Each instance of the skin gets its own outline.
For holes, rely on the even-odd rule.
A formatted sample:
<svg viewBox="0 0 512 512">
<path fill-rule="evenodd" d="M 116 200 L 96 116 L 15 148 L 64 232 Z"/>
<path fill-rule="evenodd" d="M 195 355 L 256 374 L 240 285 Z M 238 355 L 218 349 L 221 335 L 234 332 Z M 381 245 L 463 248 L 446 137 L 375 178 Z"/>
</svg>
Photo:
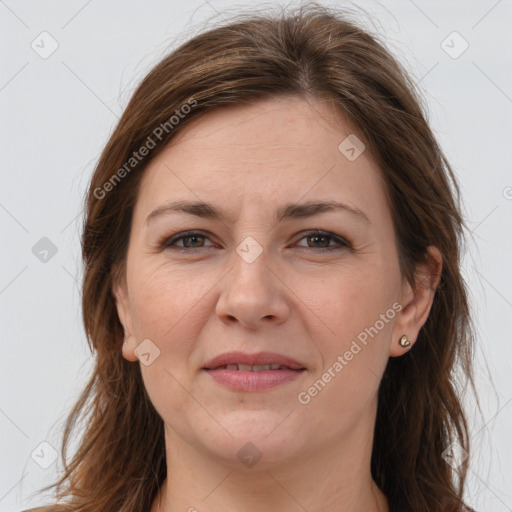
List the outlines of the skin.
<svg viewBox="0 0 512 512">
<path fill-rule="evenodd" d="M 394 229 L 381 175 L 367 149 L 355 161 L 349 161 L 337 147 L 349 134 L 358 132 L 325 101 L 290 96 L 211 111 L 194 120 L 147 166 L 135 207 L 124 278 L 113 287 L 120 320 L 127 336 L 121 352 L 127 360 L 141 365 L 143 380 L 152 403 L 164 421 L 168 476 L 153 504 L 152 511 L 307 511 L 388 512 L 387 499 L 371 479 L 370 466 L 378 387 L 389 357 L 399 357 L 408 351 L 398 343 L 405 333 L 413 344 L 429 314 L 443 261 L 436 247 L 429 247 L 430 263 L 414 286 L 401 278 Z M 295 380 L 267 391 L 243 392 L 226 389 L 200 369 L 210 358 L 235 349 L 246 352 L 271 351 L 292 357 L 305 365 L 307 370 Z M 380 329 L 325 387 L 305 405 L 296 398 L 323 375 L 366 327 L 372 326 L 397 302 L 402 309 Z M 339 200 L 365 212 L 369 222 L 345 210 L 335 210 L 276 223 L 273 218 L 276 209 L 287 202 Z M 175 212 L 156 216 L 146 225 L 146 217 L 156 208 L 170 200 L 206 201 L 228 211 L 227 221 Z M 235 250 L 250 235 L 263 249 L 258 258 L 248 264 Z M 137 363 L 136 347 L 147 338 L 161 351 L 150 365 Z M 249 441 L 261 452 L 261 459 L 249 469 L 235 455 Z M 350 241 L 351 246 L 328 251 L 322 247 L 337 246 L 336 238 L 318 239 L 300 233 L 306 230 L 322 230 Z M 189 230 L 202 230 L 200 238 L 177 241 L 174 247 L 190 252 L 182 253 L 158 243 Z"/>
</svg>

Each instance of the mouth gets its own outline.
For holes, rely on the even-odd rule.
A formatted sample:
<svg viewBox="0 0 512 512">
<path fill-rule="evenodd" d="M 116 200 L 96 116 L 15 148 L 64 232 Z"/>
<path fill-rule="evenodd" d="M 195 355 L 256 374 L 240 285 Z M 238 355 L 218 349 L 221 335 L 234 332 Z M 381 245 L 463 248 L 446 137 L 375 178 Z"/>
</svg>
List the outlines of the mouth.
<svg viewBox="0 0 512 512">
<path fill-rule="evenodd" d="M 255 372 L 267 371 L 272 370 L 286 370 L 299 371 L 303 369 L 294 369 L 287 366 L 274 364 L 260 365 L 252 365 L 236 363 L 232 364 L 221 365 L 215 368 L 211 368 L 210 370 L 222 370 L 222 369 L 234 371 Z"/>
<path fill-rule="evenodd" d="M 302 370 L 306 367 L 294 359 L 288 356 L 270 352 L 260 352 L 251 354 L 238 351 L 218 355 L 209 361 L 204 365 L 203 369 L 208 370 L 212 370 L 225 369 L 233 371 L 252 371 L 256 372 L 260 371 L 279 370 Z"/>
<path fill-rule="evenodd" d="M 214 381 L 223 386 L 238 391 L 263 391 L 280 386 L 295 380 L 305 373 L 306 369 L 302 364 L 286 356 L 267 352 L 262 352 L 255 354 L 249 354 L 238 352 L 233 352 L 220 355 L 208 362 L 202 370 L 212 377 Z"/>
</svg>

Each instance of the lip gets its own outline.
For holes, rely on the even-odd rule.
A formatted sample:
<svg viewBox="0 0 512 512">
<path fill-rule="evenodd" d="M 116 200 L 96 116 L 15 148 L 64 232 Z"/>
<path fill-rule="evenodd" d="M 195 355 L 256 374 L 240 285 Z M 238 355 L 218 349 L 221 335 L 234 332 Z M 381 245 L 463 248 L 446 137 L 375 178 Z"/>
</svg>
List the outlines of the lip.
<svg viewBox="0 0 512 512">
<path fill-rule="evenodd" d="M 307 369 L 294 359 L 279 354 L 268 352 L 261 352 L 254 354 L 249 354 L 241 352 L 232 352 L 219 355 L 208 362 L 202 370 L 209 375 L 218 383 L 233 390 L 240 391 L 264 391 L 293 381 L 301 376 Z M 222 368 L 224 365 L 237 364 L 250 365 L 279 365 L 287 368 L 282 369 L 254 371 L 235 370 Z"/>
<path fill-rule="evenodd" d="M 259 365 L 276 365 L 285 366 L 293 370 L 298 370 L 305 369 L 305 366 L 292 358 L 275 353 L 269 352 L 261 352 L 250 354 L 238 351 L 225 353 L 215 357 L 206 363 L 202 369 L 213 370 L 221 366 L 232 364 Z"/>
</svg>

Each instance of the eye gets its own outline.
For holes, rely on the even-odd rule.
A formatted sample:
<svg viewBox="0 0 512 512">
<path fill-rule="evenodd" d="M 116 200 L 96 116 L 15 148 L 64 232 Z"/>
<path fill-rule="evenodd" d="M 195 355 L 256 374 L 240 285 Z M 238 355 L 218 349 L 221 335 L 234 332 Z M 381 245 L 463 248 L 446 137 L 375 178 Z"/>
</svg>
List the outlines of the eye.
<svg viewBox="0 0 512 512">
<path fill-rule="evenodd" d="M 306 243 L 310 243 L 313 245 L 309 245 L 305 248 L 317 248 L 328 251 L 333 250 L 337 250 L 345 248 L 350 248 L 351 246 L 349 242 L 343 238 L 334 234 L 329 232 L 319 231 L 301 232 L 302 237 L 300 240 L 306 239 Z M 330 241 L 335 241 L 337 245 L 329 245 Z"/>
<path fill-rule="evenodd" d="M 347 248 L 351 248 L 351 244 L 346 239 L 329 232 L 314 230 L 315 231 L 304 232 L 300 233 L 301 237 L 299 241 L 306 239 L 307 246 L 296 246 L 308 249 L 318 249 L 325 251 L 337 250 Z M 212 245 L 204 245 L 205 240 L 209 240 L 208 236 L 198 231 L 192 231 L 180 234 L 174 237 L 165 239 L 159 244 L 162 249 L 167 248 L 181 252 L 190 252 L 189 249 L 200 249 L 214 246 Z M 330 245 L 333 240 L 336 245 Z M 183 245 L 178 245 L 179 241 Z"/>
<path fill-rule="evenodd" d="M 208 239 L 208 237 L 200 232 L 187 232 L 175 237 L 165 240 L 162 244 L 163 248 L 174 248 L 176 247 L 178 251 L 189 249 L 199 249 L 206 246 L 200 244 L 201 239 Z M 182 241 L 183 241 L 183 245 L 176 245 L 176 243 Z"/>
</svg>

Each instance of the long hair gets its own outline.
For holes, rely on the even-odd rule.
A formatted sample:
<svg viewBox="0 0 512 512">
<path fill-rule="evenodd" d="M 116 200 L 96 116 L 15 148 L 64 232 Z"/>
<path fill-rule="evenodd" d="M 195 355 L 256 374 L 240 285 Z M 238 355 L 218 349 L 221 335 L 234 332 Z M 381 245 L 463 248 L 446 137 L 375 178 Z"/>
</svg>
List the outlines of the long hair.
<svg viewBox="0 0 512 512">
<path fill-rule="evenodd" d="M 453 470 L 442 455 L 455 443 L 466 455 L 470 453 L 468 428 L 458 388 L 469 382 L 475 391 L 472 373 L 473 332 L 466 287 L 459 267 L 465 226 L 461 213 L 460 192 L 453 172 L 426 120 L 426 109 L 413 81 L 380 40 L 342 12 L 311 4 L 288 11 L 244 14 L 199 33 L 165 56 L 145 77 L 133 94 L 99 159 L 87 192 L 82 240 L 84 270 L 82 296 L 83 323 L 96 362 L 89 381 L 67 419 L 62 442 L 63 476 L 49 488 L 56 487 L 58 503 L 52 510 L 84 512 L 137 512 L 149 509 L 167 474 L 163 423 L 146 393 L 139 366 L 124 359 L 121 352 L 123 334 L 111 287 L 124 271 L 133 210 L 144 169 L 169 141 L 191 121 L 211 109 L 292 94 L 305 98 L 329 98 L 344 116 L 357 127 L 382 174 L 395 227 L 401 274 L 413 284 L 415 264 L 426 263 L 426 247 L 436 245 L 443 256 L 442 273 L 430 313 L 411 352 L 389 359 L 380 385 L 371 466 L 372 477 L 388 499 L 391 511 L 456 512 L 471 510 L 463 501 L 469 457 Z M 69 462 L 67 452 L 72 435 L 80 425 L 82 429 L 79 446 Z M 141 147 L 151 147 L 146 157 L 138 153 Z"/>
</svg>

